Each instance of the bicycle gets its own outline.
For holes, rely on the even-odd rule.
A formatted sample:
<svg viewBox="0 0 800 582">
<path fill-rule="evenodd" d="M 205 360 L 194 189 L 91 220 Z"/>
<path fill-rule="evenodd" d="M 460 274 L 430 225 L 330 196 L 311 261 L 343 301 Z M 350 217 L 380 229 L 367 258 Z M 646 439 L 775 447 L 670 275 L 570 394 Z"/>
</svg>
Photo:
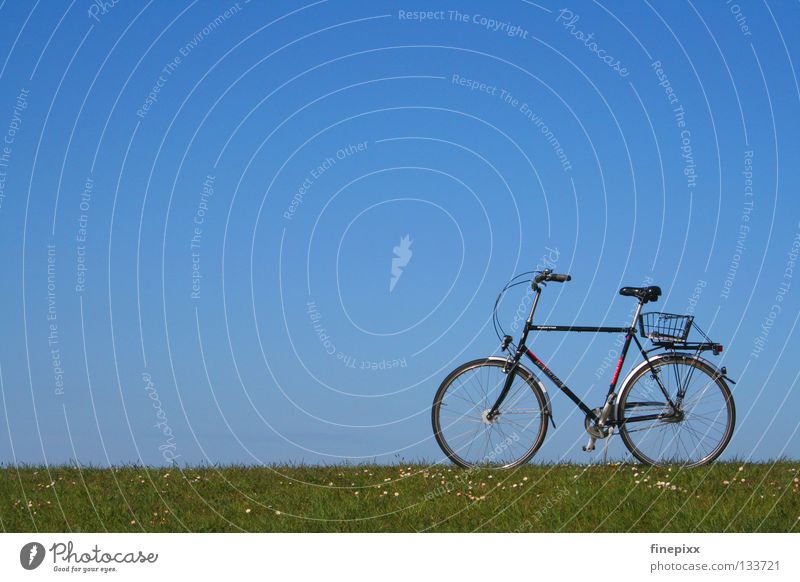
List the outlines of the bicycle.
<svg viewBox="0 0 800 582">
<path fill-rule="evenodd" d="M 433 403 L 432 422 L 435 438 L 446 456 L 457 465 L 466 468 L 484 466 L 510 468 L 525 464 L 536 454 L 544 440 L 549 422 L 555 428 L 549 394 L 540 379 L 520 362 L 524 355 L 585 414 L 584 427 L 590 437 L 583 451 L 593 451 L 598 440 L 609 438 L 617 430 L 630 453 L 644 465 L 679 464 L 689 468 L 704 465 L 716 459 L 730 442 L 735 422 L 735 408 L 726 367 L 717 368 L 700 354 L 707 351 L 719 356 L 724 346 L 712 341 L 694 322 L 694 316 L 654 312 L 642 313 L 643 306 L 661 297 L 660 287 L 622 287 L 619 294 L 639 299 L 631 324 L 624 327 L 545 325 L 533 325 L 533 319 L 544 284 L 569 282 L 572 277 L 546 270 L 521 273 L 511 279 L 499 294 L 493 310 L 493 318 L 499 339 L 503 331 L 497 316 L 497 308 L 506 290 L 529 281 L 517 279 L 534 275 L 531 281 L 533 296 L 529 313 L 516 345 L 509 334 L 501 337 L 501 352 L 508 352 L 507 356 L 492 356 L 467 362 L 451 372 L 437 390 Z M 605 400 L 600 407 L 590 408 L 543 362 L 525 345 L 530 331 L 552 332 L 625 333 L 625 338 Z M 631 342 L 636 343 L 643 358 L 626 376 L 618 394 L 616 388 Z M 640 335 L 653 344 L 646 350 L 637 336 L 637 322 Z M 701 341 L 688 341 L 692 328 L 700 334 Z"/>
</svg>

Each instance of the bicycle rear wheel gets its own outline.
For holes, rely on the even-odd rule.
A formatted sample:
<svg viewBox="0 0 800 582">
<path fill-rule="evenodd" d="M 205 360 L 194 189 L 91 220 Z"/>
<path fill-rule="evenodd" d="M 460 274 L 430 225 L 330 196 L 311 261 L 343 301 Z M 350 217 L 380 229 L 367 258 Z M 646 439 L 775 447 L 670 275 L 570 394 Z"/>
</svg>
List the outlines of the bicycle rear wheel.
<svg viewBox="0 0 800 582">
<path fill-rule="evenodd" d="M 715 368 L 700 358 L 679 354 L 667 354 L 650 360 L 653 366 L 644 366 L 628 380 L 620 393 L 617 410 L 621 436 L 628 449 L 641 462 L 650 465 L 678 464 L 688 467 L 700 466 L 711 462 L 721 454 L 731 439 L 735 422 L 735 409 L 733 399 L 725 381 Z M 672 407 L 670 401 L 677 406 Z"/>
<path fill-rule="evenodd" d="M 549 410 L 545 396 L 534 377 L 522 367 L 516 367 L 510 389 L 495 418 L 490 420 L 487 414 L 499 395 L 507 378 L 504 368 L 506 361 L 501 358 L 485 358 L 466 363 L 455 370 L 443 381 L 435 396 L 432 411 L 432 420 L 434 435 L 443 452 L 456 464 L 466 468 L 480 466 L 510 468 L 527 462 L 541 446 L 546 433 Z"/>
</svg>

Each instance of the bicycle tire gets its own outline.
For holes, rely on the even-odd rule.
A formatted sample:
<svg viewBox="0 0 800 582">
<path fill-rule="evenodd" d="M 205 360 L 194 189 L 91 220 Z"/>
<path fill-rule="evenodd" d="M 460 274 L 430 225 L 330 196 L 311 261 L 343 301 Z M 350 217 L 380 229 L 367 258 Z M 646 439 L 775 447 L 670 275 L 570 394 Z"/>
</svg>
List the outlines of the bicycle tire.
<svg viewBox="0 0 800 582">
<path fill-rule="evenodd" d="M 633 456 L 645 465 L 658 465 L 677 464 L 687 467 L 696 467 L 710 463 L 720 456 L 731 440 L 735 424 L 735 407 L 732 395 L 722 375 L 714 366 L 702 359 L 691 355 L 672 353 L 659 356 L 650 360 L 650 365 L 644 365 L 629 376 L 620 392 L 617 407 L 617 420 L 620 426 L 620 434 L 624 443 Z M 663 412 L 671 410 L 655 380 L 656 376 L 675 402 L 678 387 L 685 383 L 685 398 L 681 405 L 682 409 L 675 419 L 653 420 L 651 429 L 644 425 L 646 421 L 639 422 L 632 420 L 637 416 Z M 699 450 L 699 437 L 709 435 L 713 445 L 706 453 L 704 448 Z M 702 404 L 715 410 L 696 410 L 708 392 L 709 399 Z M 664 454 L 664 445 L 671 446 L 672 454 Z M 632 434 L 644 431 L 648 433 L 642 439 Z M 662 451 L 655 453 L 647 449 L 651 447 Z M 688 447 L 681 435 L 685 435 L 689 442 Z M 701 383 L 689 385 L 697 378 Z M 692 457 L 693 452 L 698 451 L 697 459 Z M 649 438 L 650 442 L 645 446 L 644 440 Z M 690 421 L 696 422 L 693 426 L 688 426 Z M 686 457 L 681 458 L 681 448 Z M 687 404 L 693 408 L 687 411 Z M 673 386 L 669 378 L 675 380 Z M 722 421 L 717 419 L 724 414 Z M 679 434 L 681 428 L 686 429 Z"/>
<path fill-rule="evenodd" d="M 546 434 L 550 411 L 546 394 L 535 377 L 525 367 L 517 366 L 513 372 L 515 377 L 507 397 L 500 409 L 500 415 L 494 420 L 488 421 L 485 414 L 496 398 L 507 375 L 502 371 L 506 363 L 505 359 L 496 357 L 473 360 L 458 367 L 447 376 L 438 389 L 434 398 L 431 415 L 434 436 L 441 449 L 452 462 L 463 468 L 482 467 L 512 468 L 528 462 L 536 453 L 543 443 Z M 454 424 L 463 419 L 468 423 L 482 422 L 487 441 L 474 461 L 467 458 L 474 443 L 459 445 L 452 436 L 448 437 Z M 478 402 L 469 402 L 469 395 L 474 393 L 463 387 L 465 375 L 476 372 L 478 376 L 484 374 L 488 377 L 482 399 L 478 394 Z M 452 401 L 458 407 L 456 398 L 467 401 L 467 405 L 472 404 L 463 415 L 448 410 L 448 414 L 453 414 L 452 420 L 442 421 L 443 408 L 449 408 Z M 518 406 L 527 393 L 528 387 L 534 399 L 528 403 L 535 405 L 529 410 Z M 529 415 L 534 426 L 530 429 L 524 423 L 523 413 Z M 512 432 L 511 436 L 498 426 L 502 421 Z M 500 440 L 492 441 L 492 431 L 494 426 L 498 427 L 496 435 Z M 481 424 L 477 424 L 475 436 L 481 436 Z M 515 420 L 510 420 L 512 413 L 521 415 Z M 464 388 L 462 394 L 456 394 L 460 388 Z M 526 445 L 528 438 L 532 438 L 530 445 Z M 515 387 L 518 378 L 521 383 Z M 506 455 L 517 450 L 521 452 Z M 456 384 L 461 378 L 462 384 Z"/>
</svg>

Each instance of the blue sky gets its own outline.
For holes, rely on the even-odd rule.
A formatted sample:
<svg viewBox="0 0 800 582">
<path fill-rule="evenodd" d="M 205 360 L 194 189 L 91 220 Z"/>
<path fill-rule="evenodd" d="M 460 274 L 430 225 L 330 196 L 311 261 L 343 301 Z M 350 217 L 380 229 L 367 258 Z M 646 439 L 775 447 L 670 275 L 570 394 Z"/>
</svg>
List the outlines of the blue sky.
<svg viewBox="0 0 800 582">
<path fill-rule="evenodd" d="M 656 309 L 694 313 L 700 325 L 726 348 L 719 360 L 734 379 L 739 425 L 726 455 L 759 460 L 798 455 L 798 319 L 800 312 L 798 157 L 797 5 L 780 3 L 484 2 L 92 2 L 0 2 L 0 246 L 2 257 L 0 462 L 164 463 L 385 462 L 441 459 L 431 434 L 429 407 L 438 384 L 456 364 L 497 351 L 490 320 L 494 296 L 510 276 L 550 260 L 574 278 L 569 284 L 547 287 L 539 312 L 547 322 L 620 325 L 628 319 L 632 300 L 617 296 L 619 287 L 651 280 L 665 291 Z M 603 365 L 617 338 L 549 334 L 534 339 L 534 350 L 591 404 L 599 405 L 613 371 Z M 567 399 L 553 393 L 556 423 L 537 459 L 584 461 L 582 417 Z M 508 295 L 500 314 L 509 325 L 523 292 Z"/>
</svg>

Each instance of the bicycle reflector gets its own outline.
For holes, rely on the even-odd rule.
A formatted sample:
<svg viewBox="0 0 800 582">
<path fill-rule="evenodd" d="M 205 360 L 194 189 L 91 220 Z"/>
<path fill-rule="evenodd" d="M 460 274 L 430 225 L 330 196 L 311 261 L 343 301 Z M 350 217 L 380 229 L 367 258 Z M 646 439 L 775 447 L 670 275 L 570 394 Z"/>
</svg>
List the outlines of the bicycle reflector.
<svg viewBox="0 0 800 582">
<path fill-rule="evenodd" d="M 717 355 L 722 352 L 723 352 L 723 345 L 721 344 L 714 344 L 712 348 L 714 354 Z"/>
</svg>

